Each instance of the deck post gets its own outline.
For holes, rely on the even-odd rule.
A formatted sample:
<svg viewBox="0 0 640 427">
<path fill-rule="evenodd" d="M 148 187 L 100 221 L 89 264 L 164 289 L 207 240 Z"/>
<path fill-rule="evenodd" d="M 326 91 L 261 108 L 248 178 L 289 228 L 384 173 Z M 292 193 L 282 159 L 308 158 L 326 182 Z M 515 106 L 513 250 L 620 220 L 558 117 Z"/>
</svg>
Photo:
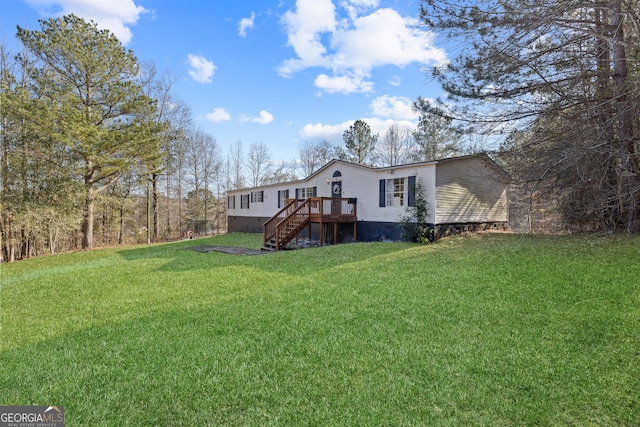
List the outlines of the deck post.
<svg viewBox="0 0 640 427">
<path fill-rule="evenodd" d="M 357 241 L 357 228 L 356 230 L 357 224 L 357 202 L 356 204 L 354 199 L 353 208 L 353 214 L 354 218 L 353 227 L 353 240 L 356 241 Z"/>
<path fill-rule="evenodd" d="M 298 199 L 288 199 L 288 203 L 276 214 L 263 224 L 263 243 L 266 247 L 271 240 L 275 243 L 275 250 L 279 250 L 282 242 L 288 242 L 294 239 L 299 245 L 299 234 L 305 228 L 300 219 L 305 218 L 309 238 L 311 239 L 313 231 L 313 224 L 318 224 L 319 240 L 320 246 L 324 246 L 325 242 L 329 244 L 328 237 L 329 225 L 333 223 L 333 245 L 338 244 L 338 223 L 353 223 L 353 233 L 355 242 L 357 234 L 357 228 L 356 199 L 340 199 L 319 197 L 302 200 Z M 288 230 L 289 225 L 296 225 L 295 229 Z M 330 209 L 325 211 L 325 201 Z"/>
</svg>

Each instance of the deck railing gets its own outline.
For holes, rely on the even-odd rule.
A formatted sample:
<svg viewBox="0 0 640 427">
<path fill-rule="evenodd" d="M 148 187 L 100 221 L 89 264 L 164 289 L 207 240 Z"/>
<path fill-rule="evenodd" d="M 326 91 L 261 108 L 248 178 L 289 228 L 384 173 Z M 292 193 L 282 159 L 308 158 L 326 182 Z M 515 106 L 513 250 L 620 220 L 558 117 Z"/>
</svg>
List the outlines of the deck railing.
<svg viewBox="0 0 640 427">
<path fill-rule="evenodd" d="M 298 206 L 298 199 L 287 199 L 285 206 L 272 217 L 263 224 L 263 236 L 264 244 L 271 240 L 276 238 L 276 230 L 277 224 L 289 216 Z"/>
<path fill-rule="evenodd" d="M 306 199 L 287 199 L 285 206 L 271 218 L 263 224 L 263 242 L 266 247 L 270 241 L 278 249 L 284 246 L 298 234 L 307 222 L 321 223 L 326 222 L 355 222 L 357 217 L 356 208 L 356 198 L 335 198 L 313 197 Z"/>
<path fill-rule="evenodd" d="M 322 215 L 324 220 L 325 219 L 356 220 L 356 199 L 348 198 L 311 198 L 312 207 L 311 214 Z"/>
</svg>

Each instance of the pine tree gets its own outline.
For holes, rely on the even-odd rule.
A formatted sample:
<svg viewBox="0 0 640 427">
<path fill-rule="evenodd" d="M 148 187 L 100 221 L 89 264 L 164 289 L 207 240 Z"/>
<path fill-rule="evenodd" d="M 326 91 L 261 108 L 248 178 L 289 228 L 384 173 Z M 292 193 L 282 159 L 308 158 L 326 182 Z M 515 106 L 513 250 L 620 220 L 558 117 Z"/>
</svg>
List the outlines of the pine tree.
<svg viewBox="0 0 640 427">
<path fill-rule="evenodd" d="M 340 159 L 360 164 L 368 164 L 373 163 L 373 155 L 375 151 L 375 145 L 379 136 L 378 134 L 372 135 L 370 126 L 364 120 L 357 120 L 343 133 L 343 138 L 345 145 L 345 151 L 339 151 Z"/>
<path fill-rule="evenodd" d="M 452 119 L 435 114 L 422 112 L 416 129 L 413 133 L 414 140 L 419 148 L 418 156 L 420 160 L 427 161 L 441 159 L 453 156 L 461 151 L 460 142 L 460 133 L 455 131 L 452 126 Z"/>
<path fill-rule="evenodd" d="M 495 135 L 522 135 L 503 146 L 510 149 L 511 170 L 516 177 L 560 195 L 560 207 L 566 221 L 576 225 L 640 232 L 640 68 L 640 2 L 636 0 L 585 1 L 493 0 L 454 2 L 422 0 L 420 18 L 450 40 L 460 41 L 460 48 L 446 68 L 435 69 L 433 73 L 447 93 L 446 116 L 468 125 L 469 130 L 488 132 L 493 130 Z M 420 99 L 415 106 L 426 104 Z"/>
<path fill-rule="evenodd" d="M 144 94 L 138 79 L 140 70 L 133 52 L 125 49 L 113 34 L 106 30 L 99 30 L 94 22 L 87 22 L 73 15 L 40 21 L 41 30 L 33 31 L 18 27 L 18 36 L 26 48 L 39 62 L 33 77 L 33 109 L 25 118 L 38 126 L 40 132 L 73 157 L 74 162 L 67 172 L 73 176 L 79 176 L 85 191 L 82 247 L 89 250 L 93 245 L 93 227 L 96 196 L 132 167 L 151 162 L 160 155 L 156 124 L 152 118 L 155 113 L 155 102 Z"/>
</svg>

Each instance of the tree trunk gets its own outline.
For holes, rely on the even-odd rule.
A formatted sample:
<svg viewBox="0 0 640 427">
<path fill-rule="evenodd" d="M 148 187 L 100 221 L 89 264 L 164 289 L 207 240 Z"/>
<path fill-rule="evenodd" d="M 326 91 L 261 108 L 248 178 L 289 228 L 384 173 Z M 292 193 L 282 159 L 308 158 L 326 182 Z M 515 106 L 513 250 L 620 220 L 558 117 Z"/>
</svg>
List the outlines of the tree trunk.
<svg viewBox="0 0 640 427">
<path fill-rule="evenodd" d="M 620 182 L 619 202 L 622 209 L 620 220 L 624 225 L 627 232 L 636 233 L 640 231 L 640 202 L 637 198 L 638 186 L 638 181 L 637 177 L 640 170 L 635 152 L 633 107 L 628 95 L 629 91 L 628 68 L 625 47 L 625 42 L 622 7 L 622 0 L 613 0 L 610 5 L 611 11 L 611 26 L 613 30 L 613 45 L 612 50 L 613 72 L 613 80 L 615 84 L 615 106 L 618 119 L 617 130 L 617 138 L 619 142 L 619 163 L 618 178 Z"/>
<path fill-rule="evenodd" d="M 159 175 L 155 174 L 152 174 L 152 212 L 153 230 L 152 239 L 155 243 L 159 240 L 159 222 L 158 183 Z"/>
<path fill-rule="evenodd" d="M 123 241 L 124 221 L 124 201 L 123 201 L 120 206 L 119 213 L 120 216 L 119 221 L 118 244 L 122 245 Z"/>
<path fill-rule="evenodd" d="M 87 189 L 85 205 L 83 222 L 82 229 L 83 234 L 82 245 L 82 249 L 92 249 L 93 245 L 93 226 L 94 218 L 95 200 L 95 196 L 93 187 L 89 185 Z"/>
<path fill-rule="evenodd" d="M 172 202 L 171 204 L 170 181 L 170 176 L 169 172 L 166 176 L 166 193 L 165 198 L 166 220 L 166 227 L 165 236 L 172 238 L 171 216 Z"/>
</svg>

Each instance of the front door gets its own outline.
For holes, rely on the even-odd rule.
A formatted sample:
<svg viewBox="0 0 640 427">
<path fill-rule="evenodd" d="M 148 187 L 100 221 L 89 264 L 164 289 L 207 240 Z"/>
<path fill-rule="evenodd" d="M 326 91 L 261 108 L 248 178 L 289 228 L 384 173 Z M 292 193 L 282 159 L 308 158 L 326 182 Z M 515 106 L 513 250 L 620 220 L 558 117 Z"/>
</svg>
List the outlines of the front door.
<svg viewBox="0 0 640 427">
<path fill-rule="evenodd" d="M 336 181 L 332 183 L 332 198 L 340 199 L 342 196 L 342 181 Z M 341 214 L 341 206 L 342 200 L 332 200 L 332 214 L 337 215 Z"/>
</svg>

